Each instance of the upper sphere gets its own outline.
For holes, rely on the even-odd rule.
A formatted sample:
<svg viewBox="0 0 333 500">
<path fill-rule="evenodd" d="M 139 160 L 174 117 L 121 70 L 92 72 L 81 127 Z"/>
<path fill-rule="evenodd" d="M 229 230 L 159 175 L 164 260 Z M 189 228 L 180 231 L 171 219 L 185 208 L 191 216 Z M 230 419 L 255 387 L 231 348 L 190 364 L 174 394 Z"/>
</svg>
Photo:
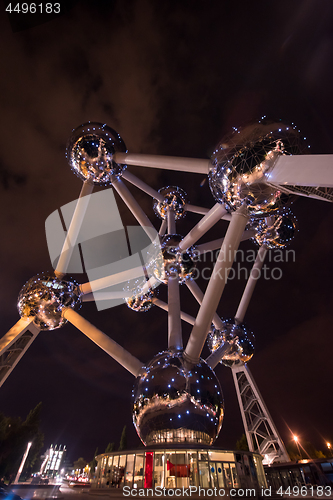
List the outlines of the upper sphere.
<svg viewBox="0 0 333 500">
<path fill-rule="evenodd" d="M 62 315 L 62 311 L 64 307 L 69 307 L 77 309 L 81 305 L 79 285 L 73 280 L 69 281 L 61 279 L 50 273 L 42 273 L 29 279 L 21 290 L 18 299 L 18 310 L 21 317 L 34 317 L 34 323 L 42 330 L 52 330 L 63 326 L 67 321 Z"/>
<path fill-rule="evenodd" d="M 80 126 L 74 130 L 68 142 L 66 154 L 69 164 L 78 177 L 84 181 L 90 179 L 96 184 L 105 185 L 110 184 L 113 175 L 119 175 L 127 167 L 114 161 L 114 156 L 116 152 L 126 153 L 127 151 L 125 144 L 119 134 L 105 124 L 89 122 Z"/>
<path fill-rule="evenodd" d="M 239 129 L 235 129 L 231 135 L 223 139 L 212 154 L 212 164 L 209 175 L 210 188 L 217 201 L 224 204 L 227 210 L 232 211 L 238 209 L 245 201 L 249 214 L 254 217 L 265 217 L 276 212 L 280 209 L 285 207 L 292 199 L 290 196 L 280 191 L 277 187 L 271 186 L 266 183 L 266 176 L 272 168 L 280 155 L 293 155 L 302 153 L 305 149 L 304 141 L 296 127 L 277 122 L 260 121 Z"/>
<path fill-rule="evenodd" d="M 207 445 L 211 445 L 217 437 L 222 425 L 224 410 L 222 391 L 218 380 L 214 372 L 204 360 L 191 368 L 186 367 L 182 351 L 167 350 L 156 355 L 137 380 L 133 396 L 133 421 L 140 438 L 145 445 L 172 443 L 193 443 Z"/>
</svg>

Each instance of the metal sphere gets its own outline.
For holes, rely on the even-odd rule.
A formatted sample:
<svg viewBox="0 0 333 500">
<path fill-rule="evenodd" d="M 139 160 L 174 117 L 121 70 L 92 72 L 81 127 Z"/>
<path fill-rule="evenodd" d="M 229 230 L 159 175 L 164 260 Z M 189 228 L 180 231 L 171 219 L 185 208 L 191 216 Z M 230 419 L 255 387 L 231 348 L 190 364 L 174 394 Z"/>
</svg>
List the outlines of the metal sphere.
<svg viewBox="0 0 333 500">
<path fill-rule="evenodd" d="M 110 184 L 113 175 L 120 175 L 122 171 L 126 168 L 126 165 L 118 164 L 112 159 L 116 152 L 127 152 L 126 146 L 119 134 L 105 124 L 89 122 L 75 129 L 72 134 L 68 142 L 66 155 L 72 169 L 79 178 L 84 181 L 90 179 L 96 184 L 105 185 Z"/>
<path fill-rule="evenodd" d="M 272 216 L 264 219 L 260 219 L 255 226 L 256 233 L 253 239 L 259 246 L 264 245 L 269 249 L 284 248 L 288 246 L 294 237 L 297 230 L 297 218 L 289 211 L 282 214 Z"/>
<path fill-rule="evenodd" d="M 34 317 L 34 323 L 42 330 L 53 330 L 62 326 L 67 323 L 66 319 L 62 317 L 62 309 L 65 307 L 70 307 L 74 309 L 78 309 L 81 303 L 79 286 L 74 280 L 69 281 L 61 279 L 50 273 L 41 273 L 27 281 L 21 290 L 19 295 L 17 304 L 19 313 L 22 318 L 27 317 Z"/>
<path fill-rule="evenodd" d="M 246 363 L 253 357 L 254 351 L 254 336 L 252 332 L 249 332 L 243 324 L 239 325 L 235 324 L 232 320 L 225 320 L 223 330 L 218 330 L 213 326 L 211 331 L 208 336 L 207 340 L 207 344 L 211 352 L 213 352 L 223 344 L 227 342 L 232 345 L 232 349 L 222 359 L 221 363 L 226 366 L 231 367 L 236 364 L 242 363 Z"/>
<path fill-rule="evenodd" d="M 153 299 L 155 295 L 153 291 L 150 289 L 147 293 L 139 295 L 136 295 L 132 297 L 126 299 L 127 306 L 131 309 L 137 312 L 146 312 L 151 309 L 154 304 L 153 303 Z"/>
<path fill-rule="evenodd" d="M 196 267 L 195 263 L 193 262 L 194 250 L 192 247 L 185 252 L 181 252 L 178 247 L 179 243 L 183 239 L 181 235 L 170 235 L 170 234 L 163 237 L 161 243 L 161 251 L 154 265 L 154 274 L 156 278 L 164 284 L 168 284 L 168 278 L 173 277 L 178 275 L 179 283 L 183 283 L 192 276 Z"/>
<path fill-rule="evenodd" d="M 220 384 L 214 372 L 203 359 L 190 370 L 185 364 L 182 351 L 167 350 L 156 355 L 146 368 L 143 374 L 137 379 L 133 394 L 133 421 L 139 436 L 143 443 L 148 446 L 159 443 L 194 443 L 210 445 L 215 441 L 221 429 L 224 412 L 224 403 Z"/>
<path fill-rule="evenodd" d="M 166 219 L 168 210 L 172 209 L 175 215 L 176 220 L 180 219 L 185 213 L 184 207 L 186 203 L 188 203 L 186 194 L 181 188 L 172 186 L 159 189 L 159 193 L 164 196 L 165 200 L 162 202 L 156 200 L 154 204 L 154 211 L 157 216 L 162 219 Z"/>
<path fill-rule="evenodd" d="M 295 126 L 290 126 L 277 122 L 261 121 L 247 126 L 242 129 L 235 129 L 232 135 L 223 139 L 212 155 L 212 164 L 209 175 L 210 188 L 217 201 L 224 204 L 227 210 L 233 211 L 240 207 L 245 201 L 247 205 L 249 214 L 254 217 L 264 217 L 277 212 L 294 198 L 284 193 L 278 188 L 267 183 L 266 177 L 280 155 L 292 155 L 302 153 L 305 148 L 304 140 Z"/>
</svg>

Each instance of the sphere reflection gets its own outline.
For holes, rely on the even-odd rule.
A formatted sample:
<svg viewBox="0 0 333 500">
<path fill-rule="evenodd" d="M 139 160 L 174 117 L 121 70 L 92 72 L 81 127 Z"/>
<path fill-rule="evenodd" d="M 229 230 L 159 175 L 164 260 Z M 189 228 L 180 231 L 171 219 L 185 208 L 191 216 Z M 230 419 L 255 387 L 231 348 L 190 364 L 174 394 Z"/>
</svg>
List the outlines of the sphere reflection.
<svg viewBox="0 0 333 500">
<path fill-rule="evenodd" d="M 194 254 L 194 250 L 192 247 L 185 252 L 182 252 L 177 248 L 183 236 L 177 235 L 167 235 L 162 238 L 161 245 L 161 251 L 156 262 L 154 264 L 154 274 L 157 279 L 166 285 L 170 277 L 178 276 L 179 283 L 183 283 L 192 276 L 195 270 L 196 266 L 193 260 Z"/>
<path fill-rule="evenodd" d="M 248 207 L 249 214 L 255 217 L 263 217 L 276 212 L 293 199 L 276 187 L 269 185 L 266 181 L 266 177 L 280 155 L 292 155 L 302 153 L 305 148 L 304 142 L 295 126 L 289 126 L 279 122 L 260 121 L 249 125 L 241 129 L 235 129 L 232 135 L 223 139 L 212 155 L 212 165 L 209 175 L 210 188 L 217 201 L 224 204 L 229 211 L 237 210 L 245 201 Z"/>
<path fill-rule="evenodd" d="M 180 219 L 185 213 L 185 204 L 187 203 L 186 198 L 186 194 L 181 188 L 172 186 L 167 186 L 169 187 L 162 188 L 158 191 L 164 196 L 165 200 L 163 202 L 157 201 L 154 204 L 154 209 L 155 213 L 158 217 L 162 219 L 166 219 L 168 210 L 172 209 L 175 215 L 176 220 Z"/>
<path fill-rule="evenodd" d="M 285 213 L 269 217 L 264 219 L 260 219 L 255 226 L 256 233 L 254 239 L 259 246 L 264 245 L 270 249 L 280 248 L 281 249 L 289 245 L 294 237 L 297 230 L 297 221 L 295 216 L 290 211 L 286 211 Z"/>
<path fill-rule="evenodd" d="M 34 317 L 34 323 L 42 330 L 52 330 L 60 327 L 67 323 L 66 319 L 62 317 L 62 310 L 64 307 L 79 308 L 81 303 L 79 286 L 76 282 L 64 280 L 47 273 L 41 273 L 27 281 L 21 290 L 18 299 L 18 310 L 21 317 Z"/>
<path fill-rule="evenodd" d="M 137 312 L 146 312 L 152 308 L 153 304 L 153 299 L 155 295 L 153 291 L 149 290 L 146 294 L 136 295 L 125 300 L 129 308 Z"/>
<path fill-rule="evenodd" d="M 126 167 L 126 165 L 118 164 L 114 161 L 113 157 L 116 152 L 127 152 L 126 146 L 119 134 L 105 124 L 90 122 L 75 129 L 67 144 L 67 158 L 71 167 L 77 176 L 83 180 L 91 179 L 96 184 L 105 185 L 110 183 L 113 175 L 119 175 Z"/>
<path fill-rule="evenodd" d="M 249 332 L 243 324 L 239 325 L 235 324 L 232 320 L 225 320 L 223 329 L 219 330 L 213 327 L 207 338 L 207 344 L 211 352 L 213 352 L 226 342 L 232 345 L 232 350 L 225 354 L 221 362 L 224 365 L 230 367 L 235 364 L 246 363 L 253 357 L 254 351 L 254 336 L 252 332 Z"/>
<path fill-rule="evenodd" d="M 200 443 L 209 445 L 213 443 L 219 434 L 222 425 L 224 410 L 222 391 L 218 380 L 213 370 L 202 360 L 190 370 L 185 364 L 182 351 L 167 350 L 156 355 L 146 368 L 144 373 L 137 380 L 133 393 L 133 421 L 140 438 L 145 445 L 150 445 L 158 443 Z"/>
</svg>

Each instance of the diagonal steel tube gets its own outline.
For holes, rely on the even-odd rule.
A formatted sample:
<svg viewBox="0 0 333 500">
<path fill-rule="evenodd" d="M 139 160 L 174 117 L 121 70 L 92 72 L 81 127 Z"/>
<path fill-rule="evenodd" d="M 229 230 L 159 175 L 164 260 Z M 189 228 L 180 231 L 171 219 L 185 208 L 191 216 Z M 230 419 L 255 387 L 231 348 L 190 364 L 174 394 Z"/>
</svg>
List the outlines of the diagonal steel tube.
<svg viewBox="0 0 333 500">
<path fill-rule="evenodd" d="M 200 305 L 201 305 L 204 295 L 204 294 L 200 288 L 197 284 L 193 279 L 186 280 L 186 284 L 188 288 L 194 297 Z M 217 329 L 221 330 L 224 327 L 223 323 L 221 319 L 216 312 L 215 312 L 212 319 L 212 322 Z"/>
<path fill-rule="evenodd" d="M 242 234 L 248 221 L 247 208 L 243 205 L 241 208 L 234 212 L 223 242 L 219 256 L 213 270 L 212 274 L 205 292 L 204 297 L 184 353 L 185 359 L 190 363 L 197 363 L 200 357 L 212 320 L 225 286 L 234 258 L 235 253 L 239 245 Z"/>
<path fill-rule="evenodd" d="M 87 179 L 83 184 L 68 230 L 55 271 L 55 275 L 58 277 L 63 277 L 67 273 L 67 269 L 75 247 L 78 235 L 88 206 L 91 194 L 93 190 L 93 181 Z"/>
<path fill-rule="evenodd" d="M 138 267 L 123 271 L 113 275 L 97 279 L 93 281 L 85 283 L 80 285 L 80 290 L 82 294 L 86 294 L 107 288 L 114 285 L 122 283 L 129 280 L 144 276 L 143 266 L 138 266 Z"/>
<path fill-rule="evenodd" d="M 125 170 L 122 174 L 122 178 L 126 180 L 140 189 L 155 199 L 161 202 L 165 201 L 164 200 L 164 196 L 153 188 L 151 187 L 143 181 L 127 170 Z"/>
<path fill-rule="evenodd" d="M 260 276 L 260 272 L 264 262 L 267 251 L 267 249 L 263 244 L 259 250 L 255 261 L 252 268 L 240 302 L 235 316 L 235 322 L 238 324 L 242 323 L 252 296 L 257 282 Z"/>
<path fill-rule="evenodd" d="M 128 189 L 121 179 L 114 177 L 112 181 L 112 185 L 142 227 L 153 243 L 157 233 L 155 228 L 137 201 Z"/>
<path fill-rule="evenodd" d="M 183 239 L 179 244 L 179 248 L 181 251 L 185 251 L 192 245 L 202 237 L 213 225 L 220 220 L 223 215 L 227 213 L 227 212 L 223 205 L 216 203 L 212 208 L 199 222 Z"/>
<path fill-rule="evenodd" d="M 158 307 L 166 311 L 168 311 L 168 304 L 161 300 L 156 298 L 153 298 L 153 303 Z M 193 325 L 195 321 L 195 318 L 192 316 L 188 314 L 181 311 L 181 319 L 186 322 Z"/>
<path fill-rule="evenodd" d="M 65 318 L 114 359 L 136 377 L 139 376 L 144 364 L 117 343 L 77 313 L 77 312 L 70 308 L 64 308 L 62 312 L 63 317 Z"/>
<path fill-rule="evenodd" d="M 218 348 L 205 360 L 208 365 L 213 369 L 214 369 L 223 358 L 223 357 L 231 351 L 233 346 L 230 342 L 226 342 L 223 344 Z"/>
</svg>

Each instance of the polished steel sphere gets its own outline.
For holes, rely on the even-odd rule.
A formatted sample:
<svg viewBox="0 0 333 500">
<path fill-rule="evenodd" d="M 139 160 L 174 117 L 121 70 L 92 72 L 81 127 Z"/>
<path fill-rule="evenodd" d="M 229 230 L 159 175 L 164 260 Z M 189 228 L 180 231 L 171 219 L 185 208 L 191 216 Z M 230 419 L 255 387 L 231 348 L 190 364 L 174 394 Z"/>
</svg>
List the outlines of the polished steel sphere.
<svg viewBox="0 0 333 500">
<path fill-rule="evenodd" d="M 212 163 L 209 175 L 210 188 L 216 200 L 225 205 L 226 209 L 230 211 L 237 210 L 245 201 L 249 214 L 254 217 L 265 217 L 276 212 L 292 201 L 292 197 L 284 193 L 278 188 L 267 184 L 266 177 L 274 165 L 279 156 L 301 154 L 305 149 L 304 138 L 300 137 L 300 132 L 293 126 L 261 120 L 242 129 L 235 129 L 232 135 L 223 139 L 212 155 Z"/>
<path fill-rule="evenodd" d="M 184 207 L 187 202 L 187 197 L 185 192 L 181 188 L 172 186 L 159 189 L 159 193 L 163 195 L 165 199 L 161 202 L 156 200 L 154 204 L 154 209 L 155 213 L 158 217 L 162 219 L 166 219 L 168 210 L 173 210 L 176 220 L 180 219 L 185 213 Z"/>
<path fill-rule="evenodd" d="M 211 445 L 219 434 L 222 424 L 224 412 L 224 403 L 220 384 L 214 372 L 203 359 L 192 368 L 188 368 L 183 358 L 183 352 L 168 350 L 156 355 L 151 362 L 147 364 L 144 372 L 137 379 L 133 394 L 133 421 L 140 438 L 145 445 L 172 443 L 196 443 L 204 445 Z"/>
<path fill-rule="evenodd" d="M 34 323 L 42 330 L 53 330 L 62 326 L 67 323 L 66 319 L 62 317 L 62 311 L 64 307 L 70 307 L 74 309 L 78 309 L 81 303 L 79 286 L 74 280 L 69 281 L 58 278 L 53 274 L 49 273 L 41 273 L 27 281 L 21 290 L 19 295 L 17 304 L 19 313 L 22 318 L 34 317 Z"/>
<path fill-rule="evenodd" d="M 84 181 L 90 179 L 96 184 L 105 185 L 110 184 L 113 175 L 120 175 L 122 171 L 126 168 L 126 165 L 118 164 L 114 161 L 113 157 L 116 152 L 127 152 L 126 146 L 119 134 L 105 124 L 89 122 L 74 130 L 68 142 L 66 156 L 71 167 L 77 176 Z"/>
<path fill-rule="evenodd" d="M 137 312 L 146 312 L 152 308 L 153 304 L 153 299 L 155 295 L 153 291 L 150 289 L 147 293 L 139 295 L 136 295 L 132 297 L 126 299 L 126 302 L 129 308 Z"/>
<path fill-rule="evenodd" d="M 249 332 L 243 324 L 239 325 L 235 324 L 232 320 L 225 320 L 223 329 L 219 330 L 213 326 L 207 338 L 207 344 L 211 352 L 213 352 L 223 344 L 227 342 L 232 345 L 232 349 L 222 359 L 221 363 L 226 366 L 231 367 L 236 364 L 242 363 L 246 363 L 253 357 L 254 351 L 254 336 L 252 332 Z"/>
<path fill-rule="evenodd" d="M 168 234 L 162 238 L 161 245 L 161 250 L 155 263 L 154 264 L 154 274 L 156 278 L 164 284 L 168 284 L 168 278 L 178 275 L 179 283 L 183 283 L 193 275 L 196 266 L 193 260 L 195 250 L 192 247 L 185 252 L 181 252 L 178 247 L 179 244 L 183 237 L 177 234 L 173 235 Z"/>
<path fill-rule="evenodd" d="M 295 236 L 297 229 L 297 218 L 288 210 L 283 213 L 275 215 L 267 218 L 258 220 L 257 224 L 254 226 L 256 233 L 253 239 L 259 246 L 264 245 L 269 249 L 274 249 L 278 248 L 281 249 L 287 247 Z"/>
</svg>

